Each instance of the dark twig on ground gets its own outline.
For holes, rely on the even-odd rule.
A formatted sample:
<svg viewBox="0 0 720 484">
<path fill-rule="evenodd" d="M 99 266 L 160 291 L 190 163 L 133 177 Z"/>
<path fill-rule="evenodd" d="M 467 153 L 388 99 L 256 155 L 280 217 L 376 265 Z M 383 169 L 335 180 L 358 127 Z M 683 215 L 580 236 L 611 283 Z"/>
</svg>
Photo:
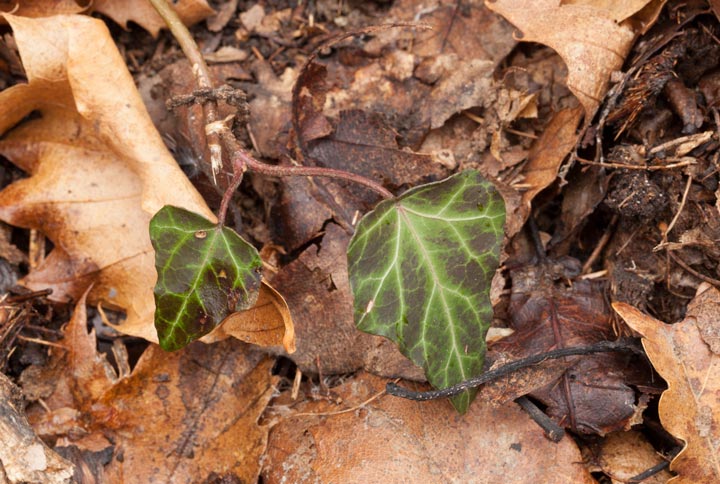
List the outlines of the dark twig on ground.
<svg viewBox="0 0 720 484">
<path fill-rule="evenodd" d="M 573 356 L 607 352 L 628 351 L 643 354 L 639 347 L 626 340 L 621 339 L 617 341 L 605 341 L 585 346 L 563 348 L 535 355 L 511 362 L 498 368 L 488 371 L 477 377 L 467 380 L 445 389 L 428 391 L 414 391 L 389 382 L 386 389 L 388 394 L 416 401 L 425 401 L 456 396 L 470 389 L 475 388 L 506 375 L 548 360 Z"/>
</svg>

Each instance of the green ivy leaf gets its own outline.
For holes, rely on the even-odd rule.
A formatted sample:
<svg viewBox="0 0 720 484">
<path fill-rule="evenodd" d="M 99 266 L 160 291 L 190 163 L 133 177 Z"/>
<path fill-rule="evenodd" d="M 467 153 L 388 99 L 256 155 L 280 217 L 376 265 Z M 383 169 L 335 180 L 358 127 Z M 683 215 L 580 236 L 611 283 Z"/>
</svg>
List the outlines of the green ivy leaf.
<svg viewBox="0 0 720 484">
<path fill-rule="evenodd" d="M 261 260 L 256 249 L 228 227 L 221 227 L 192 212 L 174 206 L 164 206 L 150 221 L 150 236 L 155 252 L 155 262 L 158 278 L 154 291 L 156 307 L 155 314 L 155 323 L 161 347 L 168 351 L 178 350 L 213 330 L 230 313 L 253 307 L 259 292 Z"/>
<path fill-rule="evenodd" d="M 475 171 L 465 171 L 442 181 L 414 188 L 395 199 L 383 201 L 362 219 L 348 247 L 349 278 L 354 297 L 355 323 L 360 330 L 389 338 L 397 344 L 401 352 L 423 368 L 430 383 L 437 388 L 445 388 L 482 373 L 486 348 L 485 335 L 492 319 L 492 309 L 489 297 L 491 280 L 498 265 L 505 215 L 504 203 L 494 188 Z M 467 392 L 451 399 L 458 412 L 465 413 L 476 392 Z"/>
</svg>

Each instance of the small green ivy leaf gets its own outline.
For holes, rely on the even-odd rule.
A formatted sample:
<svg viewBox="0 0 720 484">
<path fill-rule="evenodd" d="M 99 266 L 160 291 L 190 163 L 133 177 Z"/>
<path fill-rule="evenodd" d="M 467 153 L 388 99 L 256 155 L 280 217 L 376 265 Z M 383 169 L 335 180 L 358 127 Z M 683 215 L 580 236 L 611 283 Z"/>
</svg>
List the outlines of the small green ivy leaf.
<svg viewBox="0 0 720 484">
<path fill-rule="evenodd" d="M 221 227 L 192 212 L 174 206 L 164 206 L 150 221 L 150 235 L 155 254 L 155 263 L 158 275 L 158 280 L 154 290 L 156 308 L 155 313 L 155 323 L 161 347 L 167 351 L 177 350 L 210 332 L 230 313 L 246 309 L 254 305 L 259 293 L 261 260 L 256 249 L 228 227 Z"/>
<path fill-rule="evenodd" d="M 492 308 L 489 297 L 491 280 L 498 265 L 505 215 L 504 203 L 494 187 L 475 171 L 465 171 L 442 181 L 413 188 L 398 198 L 382 202 L 362 219 L 348 247 L 349 278 L 354 298 L 355 322 L 360 330 L 389 338 L 397 344 L 401 352 L 423 368 L 430 383 L 437 388 L 445 388 L 482 373 L 486 348 L 485 335 L 492 319 Z M 465 413 L 476 392 L 467 392 L 451 399 L 458 412 Z"/>
</svg>

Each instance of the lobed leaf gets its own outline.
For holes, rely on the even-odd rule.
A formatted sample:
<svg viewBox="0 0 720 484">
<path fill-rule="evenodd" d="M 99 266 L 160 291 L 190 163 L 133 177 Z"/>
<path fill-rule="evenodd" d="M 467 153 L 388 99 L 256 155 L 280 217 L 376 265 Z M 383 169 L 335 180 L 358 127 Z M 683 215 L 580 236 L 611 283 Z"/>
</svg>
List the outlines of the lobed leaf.
<svg viewBox="0 0 720 484">
<path fill-rule="evenodd" d="M 150 235 L 155 252 L 155 261 L 158 277 L 154 292 L 156 305 L 155 314 L 155 323 L 161 347 L 168 351 L 177 350 L 210 332 L 229 314 L 249 308 L 255 304 L 259 293 L 261 260 L 256 249 L 228 227 L 221 227 L 192 212 L 174 206 L 164 206 L 150 221 Z"/>
<path fill-rule="evenodd" d="M 349 278 L 353 294 L 356 325 L 362 331 L 386 337 L 395 342 L 403 354 L 424 368 L 429 381 L 435 388 L 445 388 L 482 373 L 485 350 L 485 334 L 491 322 L 492 309 L 489 297 L 490 284 L 498 264 L 505 214 L 503 201 L 494 188 L 475 171 L 465 171 L 442 181 L 414 188 L 396 199 L 383 201 L 362 219 L 348 247 Z M 452 399 L 453 404 L 459 412 L 464 413 L 475 393 L 467 392 Z"/>
</svg>

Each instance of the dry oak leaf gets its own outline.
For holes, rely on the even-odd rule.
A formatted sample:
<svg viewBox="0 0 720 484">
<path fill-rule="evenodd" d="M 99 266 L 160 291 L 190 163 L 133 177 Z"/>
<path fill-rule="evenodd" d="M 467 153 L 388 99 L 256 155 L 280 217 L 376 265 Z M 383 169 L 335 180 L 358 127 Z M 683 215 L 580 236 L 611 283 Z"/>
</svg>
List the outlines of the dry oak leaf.
<svg viewBox="0 0 720 484">
<path fill-rule="evenodd" d="M 521 41 L 542 43 L 554 49 L 563 59 L 568 67 L 568 87 L 579 99 L 585 110 L 585 124 L 589 124 L 607 90 L 611 73 L 620 70 L 636 36 L 636 32 L 629 22 L 617 23 L 626 15 L 638 12 L 648 1 L 616 2 L 605 0 L 575 2 L 571 3 L 558 0 L 486 0 L 486 6 L 504 17 L 522 31 Z"/>
<path fill-rule="evenodd" d="M 112 458 L 94 482 L 116 482 L 131 483 L 166 482 L 181 483 L 204 482 L 211 473 L 234 475 L 241 482 L 256 482 L 260 469 L 260 457 L 265 451 L 269 428 L 257 423 L 273 393 L 275 381 L 271 374 L 274 361 L 257 352 L 249 351 L 251 347 L 232 339 L 220 342 L 210 352 L 204 344 L 196 343 L 174 353 L 163 352 L 157 345 L 150 345 L 140 358 L 131 374 L 119 378 L 103 355 L 97 354 L 95 331 L 88 331 L 84 296 L 79 302 L 64 332 L 63 349 L 53 348 L 48 366 L 59 370 L 52 393 L 43 400 L 45 408 L 35 404 L 27 410 L 34 429 L 40 436 L 57 440 L 57 447 L 75 446 L 82 450 L 97 452 L 112 447 Z"/>
<path fill-rule="evenodd" d="M 166 28 L 165 23 L 148 0 L 93 0 L 92 5 L 93 11 L 105 14 L 127 30 L 129 21 L 133 21 L 156 37 L 161 29 Z M 216 13 L 205 0 L 180 0 L 169 4 L 174 8 L 185 25 L 192 25 Z"/>
<path fill-rule="evenodd" d="M 325 401 L 304 402 L 294 407 L 297 413 L 285 413 L 271 431 L 263 471 L 264 483 L 275 484 L 286 482 L 323 484 L 328 483 L 358 484 L 387 482 L 411 484 L 446 483 L 575 483 L 579 484 L 595 482 L 585 468 L 575 442 L 567 438 L 556 444 L 546 439 L 541 430 L 516 404 L 496 408 L 477 400 L 464 416 L 458 416 L 446 401 L 417 402 L 386 396 L 369 401 L 385 388 L 386 380 L 364 373 L 359 373 L 332 391 L 344 402 L 343 407 L 353 408 L 353 402 L 365 402 L 353 410 L 344 412 L 336 406 Z"/>
<path fill-rule="evenodd" d="M 682 322 L 669 325 L 655 319 L 624 303 L 614 303 L 613 307 L 631 328 L 642 335 L 644 348 L 655 369 L 667 381 L 668 389 L 662 394 L 659 404 L 659 413 L 661 421 L 666 430 L 686 443 L 685 447 L 671 462 L 670 469 L 678 475 L 669 481 L 673 483 L 701 483 L 720 482 L 720 354 L 713 352 L 705 339 L 700 328 L 713 328 L 714 333 L 718 334 L 720 327 L 716 309 L 720 299 L 720 291 L 702 283 L 693 301 L 688 306 L 686 317 Z"/>
<path fill-rule="evenodd" d="M 21 283 L 33 289 L 53 288 L 53 299 L 61 301 L 78 300 L 90 283 L 95 284 L 87 299 L 126 311 L 127 320 L 117 328 L 122 332 L 155 341 L 153 288 L 156 278 L 148 227 L 151 216 L 164 205 L 180 206 L 214 220 L 212 214 L 171 156 L 147 114 L 133 81 L 103 21 L 83 16 L 56 16 L 39 20 L 5 15 L 11 26 L 27 73 L 28 83 L 14 86 L 0 93 L 0 133 L 6 134 L 0 143 L 0 152 L 29 174 L 29 178 L 14 183 L 0 193 L 0 219 L 13 225 L 40 230 L 53 241 L 54 248 L 42 264 L 29 274 Z M 40 114 L 8 131 L 32 112 Z"/>
<path fill-rule="evenodd" d="M 249 347 L 240 341 L 228 339 L 215 345 L 210 352 L 204 344 L 194 343 L 185 349 L 169 354 L 154 344 L 143 354 L 131 376 L 118 382 L 93 408 L 91 417 L 95 425 L 93 430 L 112 436 L 116 445 L 114 458 L 105 470 L 106 482 L 143 483 L 151 482 L 186 483 L 207 482 L 212 473 L 234 476 L 230 482 L 257 482 L 260 469 L 261 456 L 265 453 L 269 428 L 257 423 L 273 394 L 277 381 L 271 374 L 274 360 L 249 351 Z"/>
</svg>

